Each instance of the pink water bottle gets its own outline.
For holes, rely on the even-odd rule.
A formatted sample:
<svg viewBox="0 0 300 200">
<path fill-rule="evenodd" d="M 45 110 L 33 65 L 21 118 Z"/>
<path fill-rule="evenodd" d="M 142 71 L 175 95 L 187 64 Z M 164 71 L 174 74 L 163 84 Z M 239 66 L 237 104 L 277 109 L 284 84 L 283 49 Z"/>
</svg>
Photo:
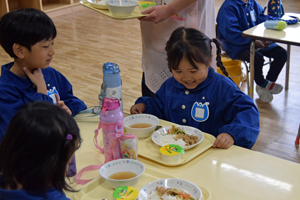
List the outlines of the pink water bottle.
<svg viewBox="0 0 300 200">
<path fill-rule="evenodd" d="M 111 160 L 120 159 L 121 157 L 119 139 L 124 133 L 123 130 L 123 125 L 124 115 L 120 107 L 120 103 L 118 99 L 116 98 L 109 98 L 105 97 L 103 100 L 102 105 L 100 117 L 100 121 L 99 126 L 97 130 L 95 130 L 94 144 L 101 152 L 105 154 L 105 163 L 111 161 Z M 98 145 L 97 138 L 98 132 L 102 127 L 103 140 L 104 146 L 103 148 Z"/>
</svg>

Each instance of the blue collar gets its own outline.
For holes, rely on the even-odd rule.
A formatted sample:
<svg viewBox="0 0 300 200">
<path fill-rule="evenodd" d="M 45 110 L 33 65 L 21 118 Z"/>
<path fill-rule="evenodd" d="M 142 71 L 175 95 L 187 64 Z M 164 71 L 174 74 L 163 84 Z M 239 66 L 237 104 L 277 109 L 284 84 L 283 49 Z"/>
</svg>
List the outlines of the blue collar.
<svg viewBox="0 0 300 200">
<path fill-rule="evenodd" d="M 247 3 L 242 0 L 232 0 L 235 2 L 240 5 L 243 5 L 253 3 L 253 0 L 248 0 L 248 2 Z"/>
<path fill-rule="evenodd" d="M 18 76 L 10 71 L 10 68 L 13 66 L 14 62 L 11 62 L 4 65 L 2 65 L 1 74 L 1 78 L 2 78 L 8 82 L 14 82 L 12 83 L 18 87 L 18 88 L 23 89 L 27 89 L 31 87 L 32 87 L 33 83 L 28 79 L 24 79 L 24 78 Z M 44 79 L 46 83 L 50 80 L 50 76 L 46 73 L 43 72 L 48 69 L 46 68 L 47 69 L 42 69 L 43 75 L 44 75 Z"/>
</svg>

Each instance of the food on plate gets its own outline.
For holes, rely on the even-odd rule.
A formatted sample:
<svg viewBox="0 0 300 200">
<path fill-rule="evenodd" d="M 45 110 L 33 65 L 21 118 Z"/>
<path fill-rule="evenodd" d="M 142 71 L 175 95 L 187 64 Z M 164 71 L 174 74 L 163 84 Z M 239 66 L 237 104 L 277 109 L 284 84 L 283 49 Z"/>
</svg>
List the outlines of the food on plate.
<svg viewBox="0 0 300 200">
<path fill-rule="evenodd" d="M 186 134 L 185 131 L 177 127 L 174 126 L 176 125 L 172 125 L 172 128 L 169 130 L 168 131 L 169 134 Z"/>
<path fill-rule="evenodd" d="M 162 146 L 166 145 L 167 144 L 175 144 L 181 146 L 181 147 L 190 146 L 199 142 L 199 138 L 197 136 L 193 135 L 186 134 L 184 130 L 181 129 L 176 127 L 173 125 L 171 129 L 167 131 L 168 133 L 169 134 L 164 135 L 159 139 L 158 143 Z"/>
<path fill-rule="evenodd" d="M 181 190 L 180 189 L 172 188 L 156 187 L 156 189 L 151 192 L 150 193 L 149 199 L 152 200 L 196 200 L 189 194 L 188 194 Z"/>
<path fill-rule="evenodd" d="M 148 128 L 154 126 L 152 124 L 144 123 L 138 123 L 131 125 L 128 127 L 133 128 Z"/>
<path fill-rule="evenodd" d="M 199 139 L 197 136 L 184 134 L 178 134 L 175 139 L 176 140 L 182 139 L 186 144 L 186 146 L 188 146 L 198 143 Z"/>
</svg>

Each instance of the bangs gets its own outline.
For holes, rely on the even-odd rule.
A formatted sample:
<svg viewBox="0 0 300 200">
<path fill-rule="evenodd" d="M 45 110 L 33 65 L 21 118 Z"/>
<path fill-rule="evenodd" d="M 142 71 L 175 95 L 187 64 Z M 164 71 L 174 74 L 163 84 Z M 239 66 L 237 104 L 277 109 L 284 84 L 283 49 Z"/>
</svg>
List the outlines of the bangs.
<svg viewBox="0 0 300 200">
<path fill-rule="evenodd" d="M 198 69 L 198 68 L 195 63 L 195 62 L 204 64 L 208 66 L 209 64 L 209 58 L 211 57 L 208 57 L 209 53 L 203 53 L 203 50 L 196 46 L 191 45 L 186 42 L 182 41 L 178 41 L 169 49 L 167 53 L 168 59 L 168 66 L 170 70 L 178 70 L 179 66 L 180 63 L 183 58 L 186 58 L 192 66 L 196 69 Z"/>
</svg>

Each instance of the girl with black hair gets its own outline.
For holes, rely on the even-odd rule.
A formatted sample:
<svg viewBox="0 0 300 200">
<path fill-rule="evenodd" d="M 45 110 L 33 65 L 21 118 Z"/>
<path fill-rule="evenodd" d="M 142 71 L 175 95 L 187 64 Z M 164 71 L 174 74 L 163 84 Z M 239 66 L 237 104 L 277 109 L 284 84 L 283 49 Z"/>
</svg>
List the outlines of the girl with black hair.
<svg viewBox="0 0 300 200">
<path fill-rule="evenodd" d="M 220 67 L 224 74 L 228 75 L 221 61 L 221 47 L 218 39 L 211 39 L 197 29 L 181 27 L 173 32 L 166 45 L 168 66 L 173 76 L 166 81 L 156 93 L 153 99 L 149 97 L 140 97 L 130 109 L 131 114 L 144 113 L 152 114 L 162 119 L 183 125 L 191 126 L 211 134 L 216 137 L 213 147 L 222 148 L 228 148 L 234 144 L 242 147 L 251 148 L 257 139 L 260 130 L 259 125 L 259 113 L 252 99 L 241 91 L 232 80 L 217 73 L 210 67 L 212 62 L 212 48 L 211 43 L 214 42 L 217 48 L 217 66 Z"/>
<path fill-rule="evenodd" d="M 64 200 L 68 199 L 62 190 L 74 191 L 65 181 L 68 165 L 70 163 L 75 151 L 78 149 L 82 141 L 77 124 L 73 118 L 63 109 L 50 103 L 44 102 L 35 102 L 27 105 L 20 109 L 12 119 L 9 125 L 6 133 L 0 145 L 0 200 L 20 199 L 27 200 L 38 200 L 47 199 Z"/>
</svg>

